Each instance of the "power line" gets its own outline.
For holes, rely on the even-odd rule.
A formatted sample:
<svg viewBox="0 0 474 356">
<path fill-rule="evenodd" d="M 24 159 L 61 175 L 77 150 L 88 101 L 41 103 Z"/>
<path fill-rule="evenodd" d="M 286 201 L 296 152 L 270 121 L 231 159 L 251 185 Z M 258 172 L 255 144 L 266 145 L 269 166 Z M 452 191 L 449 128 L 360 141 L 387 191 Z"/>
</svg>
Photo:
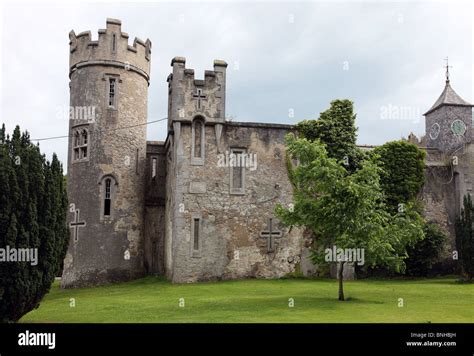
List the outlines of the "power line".
<svg viewBox="0 0 474 356">
<path fill-rule="evenodd" d="M 166 120 L 167 120 L 167 118 L 163 118 L 161 119 L 150 121 L 145 122 L 147 123 L 133 125 L 107 130 L 104 131 L 109 131 L 113 132 L 119 130 L 132 128 L 140 126 L 148 125 L 154 123 L 160 122 Z M 29 139 L 32 141 L 37 141 L 35 142 L 50 140 L 58 139 L 67 138 L 71 137 L 71 135 L 65 135 L 63 136 L 59 136 L 43 138 L 35 139 Z"/>
</svg>

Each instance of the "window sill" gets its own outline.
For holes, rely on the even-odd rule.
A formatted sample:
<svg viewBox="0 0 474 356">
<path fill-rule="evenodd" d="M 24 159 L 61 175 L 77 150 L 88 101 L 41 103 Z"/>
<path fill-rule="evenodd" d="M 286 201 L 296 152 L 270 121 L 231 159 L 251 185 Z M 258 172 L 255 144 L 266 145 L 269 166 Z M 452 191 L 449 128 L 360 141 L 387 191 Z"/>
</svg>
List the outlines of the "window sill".
<svg viewBox="0 0 474 356">
<path fill-rule="evenodd" d="M 204 164 L 204 159 L 202 158 L 191 158 L 191 165 L 198 166 L 203 166 Z"/>
<path fill-rule="evenodd" d="M 196 251 L 194 251 L 191 253 L 191 257 L 194 258 L 201 258 L 201 253 Z"/>
<path fill-rule="evenodd" d="M 82 159 L 77 159 L 72 161 L 72 164 L 84 162 L 88 162 L 89 160 L 89 158 L 86 158 Z"/>
</svg>

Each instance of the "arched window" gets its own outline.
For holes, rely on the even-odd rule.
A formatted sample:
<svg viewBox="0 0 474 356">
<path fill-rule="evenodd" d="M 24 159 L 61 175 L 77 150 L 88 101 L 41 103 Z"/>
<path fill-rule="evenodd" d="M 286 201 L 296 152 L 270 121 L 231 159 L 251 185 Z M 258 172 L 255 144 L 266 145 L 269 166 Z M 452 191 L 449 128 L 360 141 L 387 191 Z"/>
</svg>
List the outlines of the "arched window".
<svg viewBox="0 0 474 356">
<path fill-rule="evenodd" d="M 101 195 L 101 220 L 108 220 L 112 219 L 113 215 L 114 207 L 114 202 L 117 191 L 117 182 L 113 175 L 110 174 L 103 176 L 99 183 L 101 187 L 100 189 Z"/>
<path fill-rule="evenodd" d="M 77 161 L 84 160 L 88 158 L 88 141 L 89 143 L 88 134 L 88 128 L 80 128 L 73 131 L 73 161 Z"/>
<path fill-rule="evenodd" d="M 105 182 L 105 189 L 104 208 L 104 216 L 110 216 L 111 210 L 111 179 L 106 179 Z"/>
<path fill-rule="evenodd" d="M 193 120 L 192 125 L 192 135 L 191 160 L 191 164 L 196 165 L 204 165 L 205 147 L 205 126 L 204 117 L 198 116 Z"/>
</svg>

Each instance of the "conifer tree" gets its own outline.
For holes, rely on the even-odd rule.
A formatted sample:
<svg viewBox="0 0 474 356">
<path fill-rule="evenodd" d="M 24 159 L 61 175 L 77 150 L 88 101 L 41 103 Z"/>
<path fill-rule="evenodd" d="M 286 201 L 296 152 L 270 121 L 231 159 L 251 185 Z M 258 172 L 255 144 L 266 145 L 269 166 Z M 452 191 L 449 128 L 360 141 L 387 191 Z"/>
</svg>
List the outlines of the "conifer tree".
<svg viewBox="0 0 474 356">
<path fill-rule="evenodd" d="M 54 279 L 59 273 L 66 252 L 69 234 L 66 222 L 68 204 L 61 163 L 54 154 L 50 164 L 41 153 L 39 147 L 32 144 L 28 132 L 21 133 L 20 128 L 16 127 L 10 139 L 6 134 L 5 126 L 3 124 L 0 133 L 0 249 L 37 249 L 37 265 L 30 261 L 0 261 L 0 322 L 15 322 L 25 314 L 38 306 L 42 298 L 49 290 Z"/>
</svg>

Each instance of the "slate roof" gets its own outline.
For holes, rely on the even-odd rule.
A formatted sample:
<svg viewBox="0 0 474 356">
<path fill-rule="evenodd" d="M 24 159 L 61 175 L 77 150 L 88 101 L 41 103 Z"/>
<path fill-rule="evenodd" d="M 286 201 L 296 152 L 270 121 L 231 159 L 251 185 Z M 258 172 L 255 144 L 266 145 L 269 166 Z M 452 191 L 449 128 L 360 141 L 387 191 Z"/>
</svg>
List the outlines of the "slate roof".
<svg viewBox="0 0 474 356">
<path fill-rule="evenodd" d="M 463 99 L 451 88 L 449 80 L 447 80 L 446 85 L 443 91 L 440 96 L 434 104 L 424 115 L 426 115 L 430 113 L 443 105 L 466 106 L 472 107 L 474 106 Z"/>
</svg>

